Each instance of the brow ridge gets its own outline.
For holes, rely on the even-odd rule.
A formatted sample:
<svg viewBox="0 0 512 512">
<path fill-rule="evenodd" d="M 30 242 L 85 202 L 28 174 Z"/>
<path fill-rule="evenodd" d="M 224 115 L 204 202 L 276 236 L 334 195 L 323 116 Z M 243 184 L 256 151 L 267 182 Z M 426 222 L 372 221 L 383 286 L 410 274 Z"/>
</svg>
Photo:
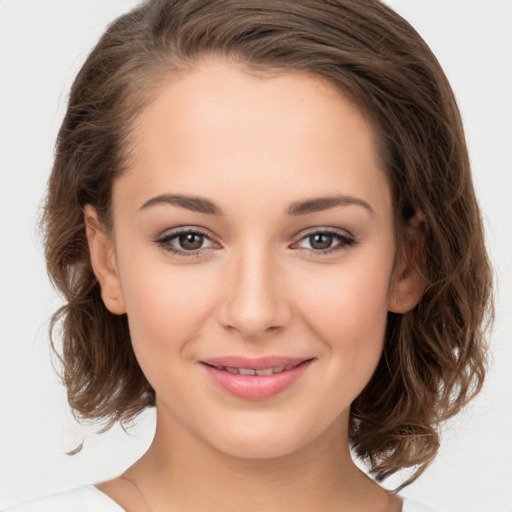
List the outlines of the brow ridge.
<svg viewBox="0 0 512 512">
<path fill-rule="evenodd" d="M 150 199 L 143 204 L 140 208 L 141 211 L 156 205 L 167 204 L 187 209 L 193 211 L 210 215 L 218 216 L 223 214 L 222 210 L 210 200 L 201 197 L 178 194 L 161 194 Z"/>
<path fill-rule="evenodd" d="M 362 207 L 374 215 L 374 211 L 370 204 L 362 199 L 349 195 L 337 195 L 335 196 L 328 196 L 309 199 L 295 202 L 289 206 L 286 212 L 288 215 L 295 216 L 303 215 L 322 211 L 339 206 L 346 206 L 353 205 Z"/>
</svg>

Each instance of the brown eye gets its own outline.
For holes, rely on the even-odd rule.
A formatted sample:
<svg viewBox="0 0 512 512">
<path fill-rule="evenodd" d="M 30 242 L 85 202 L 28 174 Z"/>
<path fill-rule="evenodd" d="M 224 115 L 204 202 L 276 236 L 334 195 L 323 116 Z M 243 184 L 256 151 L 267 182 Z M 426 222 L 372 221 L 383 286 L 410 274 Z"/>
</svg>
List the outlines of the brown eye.
<svg viewBox="0 0 512 512">
<path fill-rule="evenodd" d="M 183 257 L 204 254 L 208 251 L 220 248 L 220 245 L 210 239 L 208 235 L 196 230 L 184 230 L 165 235 L 161 238 L 156 240 L 157 245 L 166 251 Z"/>
<path fill-rule="evenodd" d="M 321 255 L 333 253 L 346 249 L 351 246 L 357 243 L 352 236 L 348 236 L 345 232 L 341 232 L 328 230 L 319 230 L 308 234 L 293 245 L 294 248 L 305 249 L 314 254 Z"/>
<path fill-rule="evenodd" d="M 201 234 L 197 233 L 187 233 L 179 235 L 178 239 L 179 247 L 187 251 L 192 251 L 200 249 L 203 245 L 205 237 Z"/>
<path fill-rule="evenodd" d="M 316 234 L 309 236 L 309 243 L 311 248 L 317 250 L 324 250 L 332 247 L 333 239 L 334 238 L 332 235 L 323 233 L 316 233 Z"/>
</svg>

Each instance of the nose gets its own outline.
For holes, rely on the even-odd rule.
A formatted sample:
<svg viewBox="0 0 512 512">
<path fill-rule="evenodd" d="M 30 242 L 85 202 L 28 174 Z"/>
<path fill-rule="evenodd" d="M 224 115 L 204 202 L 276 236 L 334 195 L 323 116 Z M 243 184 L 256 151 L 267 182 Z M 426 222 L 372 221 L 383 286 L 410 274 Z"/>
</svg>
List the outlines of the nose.
<svg viewBox="0 0 512 512">
<path fill-rule="evenodd" d="M 225 328 L 238 332 L 244 339 L 259 339 L 283 329 L 288 325 L 291 319 L 291 309 L 287 299 L 284 284 L 278 262 L 270 255 L 258 250 L 248 251 L 236 258 L 234 257 L 229 269 L 226 269 L 225 292 L 224 299 L 220 309 L 220 321 Z"/>
</svg>

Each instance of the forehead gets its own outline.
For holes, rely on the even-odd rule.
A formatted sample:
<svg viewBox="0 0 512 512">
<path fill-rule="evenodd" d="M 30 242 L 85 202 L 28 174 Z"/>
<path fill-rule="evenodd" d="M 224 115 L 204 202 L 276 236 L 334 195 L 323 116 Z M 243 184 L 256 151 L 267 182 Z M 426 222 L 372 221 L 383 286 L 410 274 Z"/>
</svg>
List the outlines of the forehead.
<svg viewBox="0 0 512 512">
<path fill-rule="evenodd" d="M 120 185 L 131 181 L 139 203 L 141 196 L 167 192 L 192 193 L 202 195 L 219 195 L 219 183 L 248 197 L 267 196 L 280 192 L 283 199 L 289 198 L 290 203 L 304 195 L 315 196 L 330 195 L 334 193 L 365 194 L 389 202 L 389 187 L 376 155 L 371 126 L 357 107 L 325 79 L 305 73 L 290 72 L 256 75 L 233 65 L 218 61 L 203 64 L 191 71 L 173 77 L 155 92 L 153 100 L 138 119 L 132 136 L 133 158 L 127 173 L 118 180 Z"/>
</svg>

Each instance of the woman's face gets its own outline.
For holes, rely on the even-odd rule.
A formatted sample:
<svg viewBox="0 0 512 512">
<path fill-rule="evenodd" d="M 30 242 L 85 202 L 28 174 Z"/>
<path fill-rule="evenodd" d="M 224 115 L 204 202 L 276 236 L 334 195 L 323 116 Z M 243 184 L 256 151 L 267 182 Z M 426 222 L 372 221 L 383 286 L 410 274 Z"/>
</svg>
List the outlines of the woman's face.
<svg viewBox="0 0 512 512">
<path fill-rule="evenodd" d="M 368 123 L 351 103 L 324 80 L 303 74 L 281 74 L 271 78 L 256 77 L 222 62 L 212 62 L 167 83 L 138 120 L 133 138 L 134 158 L 127 172 L 114 183 L 111 276 L 101 280 L 105 303 L 114 313 L 127 312 L 135 354 L 147 378 L 156 391 L 159 422 L 184 435 L 230 454 L 245 457 L 274 457 L 292 452 L 333 431 L 346 432 L 350 405 L 368 382 L 382 353 L 387 312 L 396 299 L 396 285 L 392 281 L 395 253 L 391 191 L 384 171 L 380 168 Z"/>
</svg>

